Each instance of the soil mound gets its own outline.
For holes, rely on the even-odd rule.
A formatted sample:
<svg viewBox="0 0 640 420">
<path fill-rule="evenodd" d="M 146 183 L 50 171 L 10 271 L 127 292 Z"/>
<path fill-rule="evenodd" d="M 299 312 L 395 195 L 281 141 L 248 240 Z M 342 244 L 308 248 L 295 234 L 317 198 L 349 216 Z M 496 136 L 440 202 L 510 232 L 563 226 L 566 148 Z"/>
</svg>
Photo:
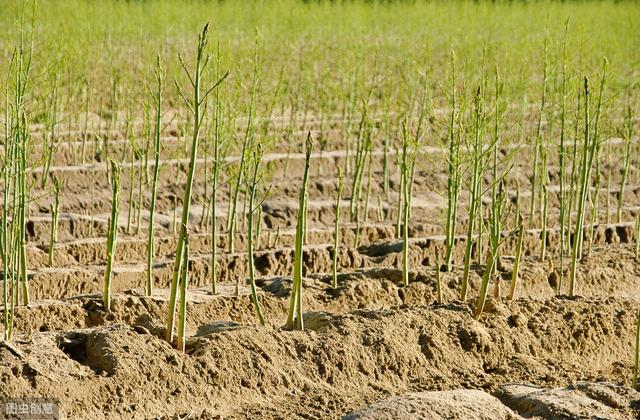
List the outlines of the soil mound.
<svg viewBox="0 0 640 420">
<path fill-rule="evenodd" d="M 550 407 L 547 396 L 568 391 L 537 394 L 528 387 L 501 388 L 506 384 L 525 383 L 550 388 L 578 381 L 625 381 L 631 368 L 619 362 L 629 359 L 633 347 L 635 303 L 618 299 L 573 299 L 555 298 L 544 301 L 520 300 L 506 304 L 492 301 L 481 320 L 473 319 L 469 305 L 457 302 L 441 306 L 404 306 L 381 310 L 366 309 L 344 314 L 312 312 L 306 314 L 307 331 L 294 333 L 272 327 L 244 326 L 213 319 L 192 327 L 187 354 L 180 354 L 155 334 L 162 334 L 160 319 L 149 319 L 145 325 L 118 324 L 60 332 L 35 332 L 13 344 L 0 347 L 0 397 L 38 395 L 60 399 L 66 416 L 73 418 L 147 418 L 188 415 L 208 417 L 213 415 L 270 418 L 301 416 L 309 418 L 334 418 L 380 400 L 405 393 L 466 388 L 500 393 L 500 399 L 515 411 L 526 413 L 534 398 Z M 618 399 L 623 413 L 637 415 L 637 405 L 614 395 L 630 395 L 633 402 L 638 398 L 626 388 L 615 394 L 599 386 L 575 388 L 587 398 L 604 394 L 597 408 L 576 400 L 581 410 L 598 415 Z M 414 396 L 409 405 L 419 400 Z"/>
</svg>

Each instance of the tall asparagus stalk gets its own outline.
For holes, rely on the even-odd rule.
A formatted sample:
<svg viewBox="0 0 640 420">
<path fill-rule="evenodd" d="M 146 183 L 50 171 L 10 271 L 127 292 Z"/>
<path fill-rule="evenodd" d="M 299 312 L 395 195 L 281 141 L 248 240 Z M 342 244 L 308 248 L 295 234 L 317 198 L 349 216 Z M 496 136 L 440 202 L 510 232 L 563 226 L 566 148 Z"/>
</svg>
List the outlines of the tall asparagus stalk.
<svg viewBox="0 0 640 420">
<path fill-rule="evenodd" d="M 338 254 L 339 247 L 340 241 L 339 237 L 340 235 L 340 204 L 342 193 L 344 186 L 344 175 L 342 169 L 338 166 L 338 182 L 336 199 L 335 212 L 334 235 L 333 259 L 332 266 L 332 284 L 333 288 L 337 288 L 337 276 Z"/>
<path fill-rule="evenodd" d="M 589 194 L 591 205 L 590 231 L 587 251 L 587 255 L 591 254 L 594 236 L 595 225 L 598 224 L 599 214 L 599 196 L 601 184 L 600 157 L 600 122 L 603 109 L 603 99 L 607 76 L 608 61 L 605 56 L 603 63 L 598 96 L 594 118 L 593 137 L 593 141 L 595 145 L 593 160 L 594 160 L 594 177 L 593 194 Z"/>
<path fill-rule="evenodd" d="M 162 98 L 164 86 L 164 73 L 160 56 L 158 55 L 156 59 L 156 67 L 154 72 L 156 83 L 156 91 L 154 92 L 155 112 L 154 147 L 154 166 L 151 190 L 151 202 L 149 212 L 149 221 L 147 251 L 147 278 L 145 292 L 147 296 L 151 296 L 153 291 L 153 261 L 155 254 L 155 248 L 154 244 L 155 238 L 155 211 L 157 199 L 157 189 L 160 161 L 162 122 Z"/>
<path fill-rule="evenodd" d="M 111 307 L 111 284 L 113 263 L 115 258 L 116 243 L 117 239 L 119 206 L 120 182 L 120 167 L 115 161 L 111 161 L 112 203 L 111 215 L 109 221 L 109 226 L 107 242 L 107 256 L 104 283 L 103 304 L 105 311 L 110 311 Z"/>
<path fill-rule="evenodd" d="M 529 212 L 529 226 L 533 228 L 536 199 L 538 195 L 538 172 L 541 170 L 547 170 L 544 167 L 540 168 L 540 159 L 542 144 L 542 129 L 544 112 L 545 112 L 547 92 L 548 72 L 548 39 L 545 35 L 544 43 L 543 62 L 543 74 L 541 99 L 535 137 L 534 147 L 533 170 L 531 178 L 531 192 Z"/>
<path fill-rule="evenodd" d="M 303 258 L 303 245 L 304 229 L 306 225 L 307 195 L 307 186 L 309 167 L 313 144 L 310 131 L 307 137 L 305 153 L 305 165 L 299 199 L 299 204 L 296 228 L 292 291 L 291 294 L 289 312 L 287 322 L 287 328 L 292 329 L 304 330 L 302 300 L 302 280 Z"/>
<path fill-rule="evenodd" d="M 180 62 L 193 90 L 193 98 L 190 100 L 186 98 L 180 85 L 176 82 L 176 86 L 180 95 L 189 109 L 193 118 L 193 129 L 190 154 L 190 161 L 187 176 L 187 180 L 183 198 L 182 214 L 174 266 L 172 277 L 166 333 L 166 338 L 169 343 L 173 341 L 177 295 L 177 291 L 183 269 L 183 260 L 189 257 L 184 255 L 185 247 L 185 240 L 188 234 L 189 212 L 191 201 L 191 196 L 199 143 L 199 135 L 203 119 L 201 108 L 208 95 L 228 76 L 228 72 L 202 94 L 201 89 L 201 77 L 209 62 L 209 56 L 206 52 L 208 29 L 207 23 L 198 38 L 195 63 L 193 74 L 188 70 L 180 54 L 179 57 Z"/>
<path fill-rule="evenodd" d="M 256 191 L 258 184 L 260 166 L 263 153 L 261 146 L 259 144 L 253 154 L 253 170 L 250 178 L 247 176 L 247 184 L 249 195 L 248 224 L 248 245 L 247 249 L 248 255 L 248 269 L 252 300 L 260 323 L 262 325 L 266 325 L 257 294 L 255 278 L 254 249 L 254 216 L 258 207 L 261 206 L 261 203 L 255 206 L 256 195 Z"/>
<path fill-rule="evenodd" d="M 567 67 L 567 45 L 569 21 L 568 18 L 565 23 L 565 30 L 563 44 L 562 77 L 561 108 L 560 139 L 558 152 L 559 156 L 559 209 L 560 239 L 559 249 L 560 259 L 560 267 L 556 291 L 559 294 L 561 290 L 564 274 L 565 258 L 566 230 L 567 215 L 570 216 L 571 200 L 567 195 L 566 188 L 566 147 L 565 143 L 566 125 L 566 108 L 568 84 Z"/>
<path fill-rule="evenodd" d="M 211 247 L 212 252 L 211 259 L 211 285 L 213 294 L 217 294 L 217 240 L 218 226 L 216 221 L 217 217 L 217 196 L 220 170 L 223 164 L 221 138 L 221 127 L 222 123 L 221 116 L 221 105 L 220 86 L 217 86 L 215 93 L 214 128 L 213 137 L 213 157 L 211 201 L 210 205 L 211 211 Z M 217 48 L 217 52 L 216 71 L 217 77 L 220 77 L 221 66 L 220 65 L 220 44 L 218 41 Z"/>
<path fill-rule="evenodd" d="M 53 180 L 54 198 L 54 204 L 50 208 L 51 214 L 52 216 L 51 225 L 50 242 L 48 252 L 48 262 L 50 267 L 54 266 L 53 265 L 53 255 L 55 244 L 58 239 L 58 224 L 59 214 L 60 196 L 59 198 L 60 190 L 60 182 L 58 178 L 54 176 Z"/>
</svg>

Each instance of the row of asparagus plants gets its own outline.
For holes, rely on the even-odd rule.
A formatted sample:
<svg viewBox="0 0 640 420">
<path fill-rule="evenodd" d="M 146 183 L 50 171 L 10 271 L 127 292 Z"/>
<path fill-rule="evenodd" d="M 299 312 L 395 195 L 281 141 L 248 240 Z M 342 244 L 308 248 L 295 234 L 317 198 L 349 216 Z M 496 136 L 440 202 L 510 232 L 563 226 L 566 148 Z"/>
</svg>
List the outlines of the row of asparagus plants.
<svg viewBox="0 0 640 420">
<path fill-rule="evenodd" d="M 498 152 L 500 141 L 500 118 L 501 114 L 499 98 L 499 86 L 496 70 L 495 109 L 494 113 L 495 119 L 494 137 L 492 141 L 492 147 L 487 148 L 483 143 L 484 133 L 487 118 L 483 101 L 484 95 L 479 88 L 476 94 L 472 131 L 474 140 L 469 146 L 472 172 L 470 203 L 469 209 L 470 213 L 465 254 L 465 274 L 463 278 L 461 297 L 466 299 L 466 289 L 473 246 L 480 240 L 478 235 L 474 241 L 474 227 L 478 221 L 479 228 L 482 233 L 484 222 L 482 216 L 482 197 L 484 193 L 482 182 L 482 177 L 485 170 L 489 165 L 488 156 L 493 157 L 492 204 L 489 211 L 490 216 L 489 225 L 489 256 L 486 262 L 486 268 L 481 287 L 481 292 L 477 307 L 477 316 L 481 313 L 486 297 L 488 282 L 495 269 L 500 244 L 502 240 L 501 221 L 503 217 L 506 193 L 504 179 L 505 174 L 498 175 Z M 408 147 L 408 134 L 405 126 L 403 130 L 403 139 L 402 150 L 399 154 L 399 161 L 401 174 L 399 208 L 398 214 L 402 215 L 403 237 L 403 282 L 408 285 L 408 228 L 410 211 L 411 189 L 413 174 L 415 170 L 416 151 L 409 158 Z M 454 127 L 457 123 L 455 100 L 455 81 L 452 88 L 452 109 L 450 119 L 449 180 L 453 187 L 450 191 L 454 193 L 449 202 L 449 211 L 454 212 L 453 206 L 457 207 L 456 186 L 460 176 L 461 160 L 460 152 L 458 148 L 459 137 L 454 134 Z M 249 216 L 250 245 L 249 256 L 250 266 L 249 270 L 254 302 L 261 322 L 264 322 L 255 291 L 255 284 L 252 266 L 254 213 L 259 207 L 253 207 L 256 186 L 248 178 L 246 191 L 249 191 L 249 211 L 244 213 Z M 358 142 L 352 188 L 356 197 L 358 189 L 362 187 L 362 176 L 365 164 L 363 156 L 367 156 L 368 145 L 367 140 Z M 513 276 L 512 286 L 509 295 L 512 299 L 515 294 L 515 285 L 517 281 L 517 268 L 521 254 L 523 230 L 522 217 L 519 212 L 516 218 L 518 237 L 516 264 Z M 336 222 L 334 250 L 334 285 L 337 284 L 338 223 Z M 367 125 L 365 111 L 361 123 L 360 138 Z M 546 153 L 546 146 L 538 145 L 539 153 L 543 160 Z M 589 106 L 588 101 L 589 93 L 585 90 L 585 111 Z M 255 171 L 253 180 L 256 181 L 259 159 L 254 164 Z M 335 212 L 338 216 L 341 187 Z M 597 109 L 600 108 L 602 100 L 602 89 Z M 541 143 L 539 132 L 536 136 L 536 143 Z M 541 222 L 546 233 L 546 223 L 543 218 Z M 541 181 L 542 185 L 541 190 L 546 191 L 545 182 Z M 602 83 L 604 87 L 605 74 L 603 71 Z M 455 68 L 453 55 L 451 70 Z M 564 148 L 561 144 L 560 149 L 564 157 Z M 306 226 L 302 225 L 303 239 Z M 544 244 L 541 257 L 544 261 Z M 584 165 L 580 167 L 589 170 L 589 166 Z M 539 131 L 541 123 L 539 121 L 537 131 Z M 542 195 L 543 202 L 547 192 Z M 254 154 L 254 161 L 259 154 Z M 352 202 L 359 202 L 352 197 Z M 541 113 L 545 107 L 541 105 Z M 417 141 L 420 134 L 416 134 Z M 534 172 L 538 166 L 534 165 Z M 580 216 L 576 223 L 580 223 Z M 547 166 L 543 163 L 542 168 Z M 597 134 L 597 123 L 595 129 Z M 543 104 L 545 99 L 543 94 Z M 540 176 L 544 178 L 546 174 Z"/>
</svg>

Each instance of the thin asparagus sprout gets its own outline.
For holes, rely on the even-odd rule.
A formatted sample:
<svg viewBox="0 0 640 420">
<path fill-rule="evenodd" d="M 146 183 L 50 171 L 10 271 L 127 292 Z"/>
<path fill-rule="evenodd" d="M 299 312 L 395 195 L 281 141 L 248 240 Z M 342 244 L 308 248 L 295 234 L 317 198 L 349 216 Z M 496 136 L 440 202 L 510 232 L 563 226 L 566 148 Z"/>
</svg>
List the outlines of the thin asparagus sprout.
<svg viewBox="0 0 640 420">
<path fill-rule="evenodd" d="M 251 92 L 251 96 L 248 111 L 247 123 L 243 140 L 237 177 L 233 193 L 230 212 L 228 215 L 228 223 L 227 227 L 228 235 L 228 252 L 233 253 L 235 249 L 235 234 L 237 214 L 237 203 L 240 191 L 241 184 L 246 162 L 247 154 L 250 148 L 250 143 L 252 138 L 254 113 L 256 104 L 257 88 L 259 76 L 259 42 L 258 33 L 256 30 L 255 39 L 255 43 L 253 61 L 253 74 Z M 236 281 L 236 294 L 238 294 L 239 283 Z"/>
<path fill-rule="evenodd" d="M 546 258 L 547 234 L 548 222 L 548 178 L 549 178 L 547 166 L 548 162 L 547 144 L 543 144 L 540 156 L 541 165 L 539 178 L 540 188 L 540 206 L 541 204 L 540 213 L 541 220 L 540 249 L 540 261 L 544 261 Z"/>
<path fill-rule="evenodd" d="M 111 179 L 112 185 L 112 204 L 107 241 L 106 265 L 104 282 L 103 305 L 105 311 L 110 311 L 111 307 L 111 284 L 113 263 L 115 258 L 118 224 L 119 203 L 120 185 L 120 167 L 115 161 L 111 161 L 111 165 L 112 175 Z"/>
<path fill-rule="evenodd" d="M 10 267 L 12 267 L 11 306 L 10 311 L 11 316 L 9 337 L 11 337 L 15 310 L 15 307 L 19 305 L 19 283 L 21 278 L 19 261 L 20 259 L 19 243 L 20 239 L 20 229 L 22 225 L 19 216 L 19 195 L 20 153 L 19 149 L 20 139 L 18 130 L 22 129 L 19 127 L 20 118 L 16 115 L 13 120 L 12 132 L 11 151 L 10 158 L 12 162 L 13 174 L 10 188 L 13 192 L 11 200 L 11 219 L 12 220 L 10 245 L 11 255 Z"/>
<path fill-rule="evenodd" d="M 220 136 L 222 120 L 221 117 L 221 106 L 220 85 L 215 89 L 214 131 L 213 134 L 213 153 L 212 184 L 211 201 L 210 205 L 211 211 L 211 247 L 212 252 L 211 259 L 211 279 L 212 293 L 217 295 L 217 200 L 218 186 L 220 169 L 223 163 Z M 221 69 L 220 58 L 220 42 L 217 42 L 216 76 L 219 77 Z"/>
<path fill-rule="evenodd" d="M 259 176 L 260 166 L 263 154 L 262 148 L 259 144 L 253 154 L 253 168 L 249 168 L 249 170 L 253 169 L 252 174 L 246 177 L 248 183 L 247 187 L 249 194 L 249 210 L 247 215 L 248 219 L 248 244 L 247 248 L 248 256 L 248 269 L 252 300 L 258 318 L 261 325 L 266 325 L 257 294 L 255 278 L 254 247 L 254 215 L 257 209 L 262 203 L 255 205 L 256 195 L 256 191 L 259 180 Z"/>
<path fill-rule="evenodd" d="M 607 77 L 608 60 L 604 57 L 603 62 L 603 66 L 601 76 L 598 96 L 594 118 L 593 139 L 595 146 L 593 159 L 594 161 L 594 177 L 593 194 L 588 194 L 591 201 L 591 208 L 590 231 L 587 251 L 587 255 L 590 256 L 593 244 L 595 225 L 599 223 L 599 196 L 601 183 L 600 156 L 601 143 L 600 138 L 600 122 L 603 111 L 603 98 Z"/>
<path fill-rule="evenodd" d="M 543 67 L 542 90 L 540 106 L 536 130 L 536 135 L 533 147 L 534 147 L 533 170 L 531 178 L 531 194 L 529 210 L 529 227 L 533 227 L 535 213 L 535 208 L 538 191 L 538 171 L 545 168 L 539 168 L 540 164 L 539 160 L 540 160 L 543 118 L 545 110 L 547 92 L 548 72 L 548 39 L 545 34 L 543 56 Z"/>
<path fill-rule="evenodd" d="M 90 88 L 89 81 L 85 78 L 84 83 L 85 93 L 84 116 L 82 134 L 81 157 L 81 163 L 84 164 L 85 162 L 85 158 L 86 144 L 88 137 L 88 123 L 89 117 L 90 95 Z"/>
<path fill-rule="evenodd" d="M 482 194 L 481 187 L 483 167 L 483 149 L 482 144 L 484 119 L 481 88 L 478 87 L 474 101 L 474 139 L 471 145 L 471 157 L 472 163 L 471 180 L 468 211 L 469 213 L 466 238 L 464 260 L 464 267 L 460 298 L 464 302 L 467 297 L 472 252 L 474 241 L 474 230 L 480 208 L 480 202 Z"/>
<path fill-rule="evenodd" d="M 79 93 L 76 91 L 74 91 L 75 85 L 71 80 L 66 86 L 65 91 L 65 95 L 62 95 L 65 97 L 66 109 L 70 110 L 66 120 L 67 124 L 67 130 L 69 133 L 72 131 L 73 123 L 77 125 L 78 121 L 76 112 L 72 111 L 71 102 L 71 97 L 75 97 Z M 76 152 L 71 140 L 71 136 L 67 136 L 67 144 L 68 150 L 71 154 L 73 165 L 77 165 L 77 161 Z M 62 125 L 62 120 L 59 124 Z"/>
<path fill-rule="evenodd" d="M 184 353 L 186 349 L 186 328 L 187 312 L 188 298 L 189 268 L 189 251 L 190 245 L 189 234 L 187 230 L 184 241 L 184 248 L 181 279 L 180 290 L 180 304 L 178 316 L 178 328 L 176 349 Z"/>
<path fill-rule="evenodd" d="M 336 197 L 335 211 L 334 234 L 333 260 L 332 265 L 332 287 L 335 288 L 337 287 L 337 273 L 338 259 L 340 239 L 340 203 L 343 190 L 344 186 L 344 174 L 341 167 L 338 167 L 338 183 Z"/>
<path fill-rule="evenodd" d="M 157 200 L 157 189 L 159 172 L 161 147 L 162 117 L 162 101 L 164 86 L 164 72 L 159 54 L 156 58 L 156 65 L 154 71 L 154 75 L 156 83 L 156 91 L 151 95 L 155 104 L 154 137 L 154 166 L 151 189 L 151 201 L 149 211 L 149 221 L 147 249 L 147 273 L 145 292 L 147 296 L 151 296 L 153 292 L 153 261 L 155 254 L 155 212 Z"/>
<path fill-rule="evenodd" d="M 310 160 L 313 147 L 313 143 L 310 132 L 308 132 L 305 151 L 305 165 L 299 199 L 299 204 L 296 228 L 295 247 L 293 274 L 293 280 L 287 324 L 288 329 L 304 330 L 302 300 L 302 281 L 303 259 L 303 243 L 304 229 L 306 225 L 306 217 L 307 185 Z"/>
<path fill-rule="evenodd" d="M 622 176 L 620 183 L 620 187 L 618 195 L 617 206 L 617 219 L 618 223 L 622 223 L 622 207 L 624 200 L 624 194 L 630 168 L 632 140 L 634 124 L 633 123 L 634 120 L 630 103 L 628 101 L 626 109 L 623 128 L 622 132 L 622 136 L 625 142 L 625 151 L 624 164 Z"/>
<path fill-rule="evenodd" d="M 143 201 L 143 189 L 148 183 L 147 169 L 148 165 L 148 161 L 147 157 L 150 146 L 150 124 L 149 119 L 150 119 L 148 106 L 146 103 L 143 107 L 145 117 L 143 123 L 143 128 L 142 135 L 145 140 L 145 144 L 143 154 L 138 158 L 144 160 L 144 167 L 140 164 L 138 171 L 138 182 L 137 201 L 135 205 L 136 210 L 135 223 L 135 236 L 140 235 L 141 220 Z M 132 184 L 131 188 L 133 188 Z"/>
<path fill-rule="evenodd" d="M 22 302 L 25 307 L 30 304 L 29 286 L 28 282 L 27 263 L 26 228 L 26 212 L 28 205 L 27 196 L 28 192 L 27 188 L 28 166 L 29 140 L 28 125 L 24 111 L 20 117 L 19 132 L 19 159 L 18 163 L 19 167 L 18 175 L 19 181 L 19 194 L 17 212 L 18 210 L 19 230 L 19 247 L 18 251 L 19 255 L 20 272 L 22 287 Z"/>
<path fill-rule="evenodd" d="M 52 218 L 51 222 L 50 241 L 48 252 L 48 263 L 51 268 L 54 264 L 54 260 L 53 258 L 55 245 L 58 239 L 58 221 L 59 217 L 60 193 L 60 182 L 58 178 L 54 176 L 53 180 L 54 204 L 50 208 Z"/>
<path fill-rule="evenodd" d="M 456 112 L 456 58 L 455 53 L 452 49 L 450 62 L 451 74 L 451 91 L 449 95 L 450 116 L 448 130 L 448 148 L 447 171 L 447 215 L 445 231 L 445 254 L 444 265 L 445 271 L 450 271 L 455 237 L 459 195 L 460 195 L 461 175 L 460 167 L 461 163 L 460 158 L 460 142 L 458 137 L 455 132 L 455 126 L 457 117 Z"/>
<path fill-rule="evenodd" d="M 423 80 L 422 93 L 422 97 L 416 130 L 413 139 L 413 149 L 410 161 L 409 173 L 405 180 L 407 183 L 407 200 L 406 205 L 408 214 L 407 217 L 407 222 L 411 218 L 412 210 L 412 205 L 414 182 L 418 149 L 420 145 L 422 136 L 422 132 L 425 120 L 427 118 L 429 102 L 428 100 L 429 82 L 427 75 L 428 68 L 425 68 L 425 74 Z"/>
<path fill-rule="evenodd" d="M 485 255 L 484 248 L 484 235 L 486 227 L 484 209 L 484 204 L 482 199 L 484 188 L 484 177 L 483 175 L 486 163 L 484 154 L 480 151 L 480 170 L 478 192 L 479 190 L 479 197 L 476 203 L 477 207 L 476 214 L 477 219 L 476 224 L 478 230 L 475 241 L 476 247 L 475 257 L 478 265 L 482 264 Z M 486 71 L 487 45 L 485 42 L 482 49 L 482 57 L 480 69 L 480 101 L 479 110 L 484 121 L 486 118 L 486 102 L 487 82 Z M 479 150 L 483 150 L 484 146 L 481 141 L 479 146 Z"/>
<path fill-rule="evenodd" d="M 561 290 L 563 275 L 564 277 L 565 256 L 567 209 L 570 215 L 570 199 L 567 201 L 566 184 L 566 147 L 565 143 L 566 125 L 566 108 L 568 84 L 567 67 L 567 44 L 569 24 L 569 18 L 565 22 L 565 29 L 563 43 L 562 74 L 561 110 L 560 113 L 560 139 L 558 152 L 559 158 L 559 214 L 560 236 L 559 252 L 560 262 L 560 267 L 556 291 L 558 295 Z M 569 209 L 566 208 L 569 203 Z"/>
<path fill-rule="evenodd" d="M 496 64 L 495 69 L 495 100 L 494 127 L 493 142 L 491 150 L 492 166 L 492 204 L 490 210 L 490 226 L 492 230 L 490 233 L 490 246 L 492 249 L 494 265 L 499 258 L 498 249 L 501 238 L 502 220 L 502 212 L 506 195 L 505 186 L 503 181 L 506 174 L 500 174 L 498 170 L 501 140 L 500 133 L 503 112 L 501 98 L 501 87 L 498 67 Z M 492 266 L 492 270 L 495 270 L 495 266 Z M 511 169 L 508 167 L 507 172 Z"/>
<path fill-rule="evenodd" d="M 371 140 L 371 126 L 368 119 L 368 104 L 363 101 L 363 109 L 357 137 L 355 161 L 355 171 L 352 175 L 350 206 L 350 221 L 358 221 L 360 215 L 359 208 L 362 185 L 362 179 L 368 154 L 370 150 Z"/>
<path fill-rule="evenodd" d="M 409 207 L 409 194 L 410 189 L 408 184 L 409 172 L 408 153 L 409 141 L 406 124 L 403 121 L 402 132 L 402 148 L 401 175 L 404 182 L 402 182 L 402 189 L 400 193 L 403 197 L 402 220 L 402 273 L 403 285 L 408 286 L 409 282 L 408 255 L 408 244 L 409 240 L 408 235 Z"/>
<path fill-rule="evenodd" d="M 189 168 L 187 174 L 187 180 L 183 200 L 182 215 L 172 278 L 166 330 L 166 339 L 170 344 L 173 340 L 177 292 L 182 271 L 184 244 L 188 229 L 192 189 L 199 144 L 199 135 L 203 119 L 201 112 L 201 107 L 209 94 L 228 76 L 228 72 L 202 94 L 201 89 L 201 77 L 209 61 L 209 57 L 206 52 L 208 29 L 207 23 L 199 36 L 196 51 L 195 67 L 193 73 L 188 70 L 180 54 L 179 57 L 180 63 L 193 89 L 193 100 L 187 99 L 179 83 L 175 83 L 179 93 L 190 111 L 193 118 L 193 132 L 191 144 Z"/>
</svg>

